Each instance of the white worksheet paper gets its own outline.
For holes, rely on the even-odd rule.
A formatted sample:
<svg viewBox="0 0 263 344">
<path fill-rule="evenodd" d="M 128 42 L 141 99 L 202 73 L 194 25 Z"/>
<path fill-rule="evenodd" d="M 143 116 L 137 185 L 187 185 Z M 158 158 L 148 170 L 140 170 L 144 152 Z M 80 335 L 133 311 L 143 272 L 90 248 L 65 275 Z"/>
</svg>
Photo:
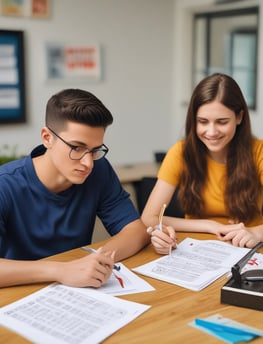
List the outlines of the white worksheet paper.
<svg viewBox="0 0 263 344">
<path fill-rule="evenodd" d="M 133 269 L 135 272 L 184 287 L 191 290 L 198 291 L 204 288 L 221 276 L 230 271 L 232 266 L 240 260 L 250 249 L 236 247 L 230 244 L 216 240 L 198 240 L 190 238 L 186 238 L 178 245 L 176 249 L 172 251 L 171 256 L 167 255 Z"/>
<path fill-rule="evenodd" d="M 108 280 L 103 286 L 98 289 L 98 291 L 102 292 L 116 296 L 120 295 L 124 295 L 137 293 L 151 291 L 156 290 L 152 286 L 140 277 L 135 274 L 122 263 L 118 263 L 118 266 L 120 266 L 120 271 L 114 271 L 115 275 L 116 275 L 122 278 L 124 287 L 122 287 L 116 278 L 112 273 L 111 277 Z"/>
<path fill-rule="evenodd" d="M 37 344 L 48 344 L 52 343 L 61 344 L 90 344 L 99 343 L 116 331 L 130 322 L 150 308 L 150 306 L 124 300 L 100 292 L 96 290 L 69 287 L 58 284 L 53 284 L 41 290 L 0 309 L 0 324 L 16 332 Z"/>
<path fill-rule="evenodd" d="M 261 253 L 254 253 L 254 254 L 245 265 L 242 269 L 241 272 L 242 273 L 249 270 L 262 269 L 263 269 L 263 254 Z"/>
</svg>

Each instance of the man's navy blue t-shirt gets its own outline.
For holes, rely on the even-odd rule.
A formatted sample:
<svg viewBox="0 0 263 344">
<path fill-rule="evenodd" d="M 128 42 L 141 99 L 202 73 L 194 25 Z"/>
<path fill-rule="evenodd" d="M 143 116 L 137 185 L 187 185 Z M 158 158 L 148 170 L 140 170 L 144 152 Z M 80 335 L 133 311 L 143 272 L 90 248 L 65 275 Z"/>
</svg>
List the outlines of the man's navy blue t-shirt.
<svg viewBox="0 0 263 344">
<path fill-rule="evenodd" d="M 106 158 L 94 161 L 94 167 L 91 173 L 83 184 L 75 185 L 60 193 L 56 194 L 50 191 L 41 183 L 36 174 L 31 158 L 45 153 L 45 148 L 41 144 L 29 156 L 9 163 L 0 167 L 0 257 L 15 259 L 37 259 L 85 245 L 91 243 L 96 215 L 100 218 L 111 236 L 117 233 L 126 225 L 140 217 L 131 201 L 128 193 L 124 191 L 116 174 Z"/>
</svg>

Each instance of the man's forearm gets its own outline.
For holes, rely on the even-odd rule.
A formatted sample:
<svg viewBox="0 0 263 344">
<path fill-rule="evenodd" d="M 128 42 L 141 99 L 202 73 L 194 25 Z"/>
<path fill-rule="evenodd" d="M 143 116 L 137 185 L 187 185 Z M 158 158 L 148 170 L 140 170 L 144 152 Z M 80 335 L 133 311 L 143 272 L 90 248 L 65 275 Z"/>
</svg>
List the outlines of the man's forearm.
<svg viewBox="0 0 263 344">
<path fill-rule="evenodd" d="M 25 284 L 31 284 L 43 282 L 52 282 L 56 280 L 56 271 L 58 271 L 60 263 L 59 262 L 39 261 L 41 260 L 33 261 L 20 261 L 14 260 L 0 259 L 0 287 L 4 287 L 9 286 Z"/>
<path fill-rule="evenodd" d="M 116 262 L 120 261 L 133 255 L 140 251 L 144 246 L 150 243 L 150 237 L 147 233 L 146 228 L 140 220 L 136 220 L 123 228 L 121 232 L 111 238 L 107 242 L 103 247 L 103 250 L 114 252 L 112 251 L 116 251 L 114 258 Z"/>
</svg>

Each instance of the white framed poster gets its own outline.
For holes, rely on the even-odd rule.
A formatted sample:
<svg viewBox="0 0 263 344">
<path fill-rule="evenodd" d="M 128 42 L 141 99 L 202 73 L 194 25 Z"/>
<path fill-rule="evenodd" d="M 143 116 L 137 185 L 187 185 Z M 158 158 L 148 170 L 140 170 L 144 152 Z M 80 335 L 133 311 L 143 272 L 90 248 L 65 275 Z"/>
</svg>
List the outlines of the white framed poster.
<svg viewBox="0 0 263 344">
<path fill-rule="evenodd" d="M 100 49 L 98 45 L 87 45 L 65 44 L 47 43 L 46 47 L 47 67 L 47 77 L 49 80 L 54 79 L 70 79 L 75 78 L 99 80 L 101 77 L 101 72 Z"/>
</svg>

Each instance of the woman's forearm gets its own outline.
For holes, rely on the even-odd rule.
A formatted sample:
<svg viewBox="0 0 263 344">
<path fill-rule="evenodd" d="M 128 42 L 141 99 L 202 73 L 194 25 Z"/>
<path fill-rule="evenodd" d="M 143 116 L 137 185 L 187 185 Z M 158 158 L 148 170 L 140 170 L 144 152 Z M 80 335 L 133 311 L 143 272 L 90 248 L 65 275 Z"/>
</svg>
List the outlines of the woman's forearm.
<svg viewBox="0 0 263 344">
<path fill-rule="evenodd" d="M 216 221 L 204 219 L 189 219 L 170 217 L 165 216 L 163 219 L 163 223 L 167 226 L 172 226 L 176 231 L 181 232 L 195 232 L 210 233 L 215 234 L 215 228 L 218 224 Z"/>
</svg>

